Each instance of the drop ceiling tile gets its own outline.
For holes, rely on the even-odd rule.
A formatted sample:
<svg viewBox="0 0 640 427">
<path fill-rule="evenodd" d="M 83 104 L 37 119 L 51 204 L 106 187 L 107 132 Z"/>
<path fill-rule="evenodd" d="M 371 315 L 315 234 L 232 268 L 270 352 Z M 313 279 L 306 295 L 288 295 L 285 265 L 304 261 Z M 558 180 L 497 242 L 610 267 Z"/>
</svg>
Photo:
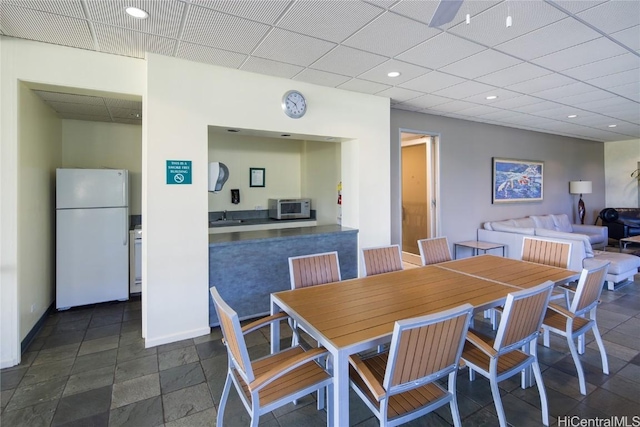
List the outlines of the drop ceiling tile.
<svg viewBox="0 0 640 427">
<path fill-rule="evenodd" d="M 434 107 L 438 105 L 444 104 L 452 101 L 451 99 L 429 94 L 427 94 L 402 103 L 399 105 L 408 105 L 413 107 L 417 107 L 421 109 Z"/>
<path fill-rule="evenodd" d="M 418 97 L 423 95 L 423 93 L 400 88 L 398 87 L 393 87 L 382 91 L 375 94 L 377 95 L 390 98 L 392 104 L 404 102 Z"/>
<path fill-rule="evenodd" d="M 521 95 L 521 96 L 505 99 L 499 98 L 491 103 L 492 106 L 509 110 L 514 109 L 518 109 L 518 110 L 522 107 L 537 104 L 545 101 L 538 98 L 526 95 Z"/>
<path fill-rule="evenodd" d="M 640 24 L 640 2 L 636 1 L 621 1 L 617 0 L 607 2 L 579 13 L 576 15 L 580 18 L 600 29 L 605 32 L 610 33 L 626 29 Z"/>
<path fill-rule="evenodd" d="M 566 105 L 572 105 L 580 108 L 589 110 L 591 105 L 596 101 L 600 101 L 606 99 L 612 99 L 616 98 L 616 96 L 607 91 L 601 90 L 595 90 L 583 94 L 579 94 L 571 96 L 563 97 L 559 102 Z"/>
<path fill-rule="evenodd" d="M 604 37 L 600 38 L 593 40 L 532 60 L 536 64 L 549 68 L 556 71 L 561 71 L 620 55 L 628 51 Z"/>
<path fill-rule="evenodd" d="M 302 1 L 294 2 L 292 6 L 278 23 L 278 27 L 303 34 L 338 43 L 343 41 L 385 10 L 363 2 L 345 1 L 322 1 Z"/>
<path fill-rule="evenodd" d="M 599 90 L 592 86 L 580 82 L 576 82 L 571 84 L 536 92 L 535 95 L 537 97 L 554 101 L 559 102 L 563 102 L 565 97 L 579 95 Z"/>
<path fill-rule="evenodd" d="M 525 94 L 534 94 L 541 91 L 574 83 L 577 82 L 573 79 L 559 74 L 552 74 L 540 77 L 515 84 L 506 86 L 507 89 Z"/>
<path fill-rule="evenodd" d="M 609 115 L 614 112 L 629 111 L 635 114 L 640 114 L 640 105 L 633 101 L 625 99 L 621 97 L 617 97 L 613 98 L 609 98 L 597 101 L 590 103 L 591 111 L 598 110 L 596 111 L 604 114 Z"/>
<path fill-rule="evenodd" d="M 390 7 L 393 12 L 419 21 L 428 24 L 433 16 L 438 4 L 438 1 L 427 1 L 403 0 Z M 475 1 L 471 0 L 464 3 L 450 23 L 445 24 L 439 27 L 444 30 L 465 21 L 466 13 L 474 16 L 498 4 L 502 0 L 491 0 Z"/>
<path fill-rule="evenodd" d="M 503 112 L 503 110 L 486 105 L 476 105 L 476 106 L 465 109 L 458 111 L 458 115 L 459 114 L 470 117 L 477 118 L 481 116 L 483 117 L 487 114 L 493 113 L 494 114 L 498 112 Z"/>
<path fill-rule="evenodd" d="M 640 126 L 631 124 L 618 124 L 616 128 L 606 128 L 610 131 L 636 137 L 640 137 Z"/>
<path fill-rule="evenodd" d="M 40 11 L 77 18 L 86 19 L 85 13 L 84 13 L 81 0 L 52 1 L 50 0 L 2 0 L 2 3 Z"/>
<path fill-rule="evenodd" d="M 622 43 L 630 49 L 632 50 L 639 51 L 640 49 L 640 25 L 636 25 L 627 29 L 611 34 L 612 37 Z"/>
<path fill-rule="evenodd" d="M 244 0 L 191 0 L 191 3 L 214 10 L 237 16 L 243 18 L 271 25 L 275 24 L 277 20 L 288 6 L 291 0 L 272 0 L 266 1 Z"/>
<path fill-rule="evenodd" d="M 138 109 L 118 108 L 109 108 L 110 114 L 113 119 L 123 119 L 140 120 L 142 115 L 142 111 Z"/>
<path fill-rule="evenodd" d="M 358 77 L 366 80 L 375 81 L 380 83 L 398 85 L 404 82 L 425 74 L 429 72 L 430 70 L 407 63 L 391 59 L 359 75 Z M 387 75 L 390 71 L 396 71 L 401 73 L 400 76 L 392 78 Z"/>
<path fill-rule="evenodd" d="M 633 69 L 631 70 L 625 71 L 600 77 L 593 79 L 587 80 L 587 83 L 599 87 L 604 88 L 608 88 L 630 83 L 637 82 L 640 78 L 640 69 Z"/>
<path fill-rule="evenodd" d="M 461 23 L 451 28 L 449 32 L 463 37 L 471 41 L 475 41 L 488 47 L 492 47 L 525 34 L 566 17 L 564 13 L 541 1 L 514 1 L 509 0 L 501 3 L 471 18 L 471 24 Z M 506 28 L 506 16 L 511 16 L 513 24 L 511 28 Z"/>
<path fill-rule="evenodd" d="M 567 106 L 556 104 L 557 106 L 554 108 L 550 108 L 530 113 L 533 115 L 539 116 L 561 121 L 568 121 L 572 120 L 567 117 L 570 115 L 576 115 L 579 117 L 586 115 L 591 116 L 594 114 L 589 112 L 581 110 L 571 106 Z"/>
<path fill-rule="evenodd" d="M 42 99 L 46 101 L 61 103 L 72 103 L 79 104 L 90 105 L 105 106 L 103 98 L 98 97 L 56 92 L 39 90 L 32 91 Z"/>
<path fill-rule="evenodd" d="M 110 1 L 98 0 L 85 0 L 92 21 L 133 30 L 162 36 L 176 38 L 179 30 L 185 7 L 185 3 L 177 2 L 142 0 L 114 0 Z M 137 19 L 127 14 L 124 9 L 131 6 L 136 7 L 146 11 L 150 16 L 146 19 Z"/>
<path fill-rule="evenodd" d="M 440 71 L 471 79 L 495 72 L 505 68 L 511 67 L 523 61 L 521 61 L 505 54 L 491 50 L 485 50 L 476 54 L 448 65 L 440 68 Z"/>
<path fill-rule="evenodd" d="M 176 57 L 198 62 L 231 68 L 239 68 L 241 64 L 245 61 L 248 55 L 210 47 L 186 42 L 180 42 L 176 53 Z"/>
<path fill-rule="evenodd" d="M 563 71 L 563 74 L 582 80 L 588 80 L 628 70 L 640 70 L 640 58 L 636 55 L 629 53 L 624 53 L 624 54 L 590 63 L 582 66 L 576 67 Z"/>
<path fill-rule="evenodd" d="M 556 4 L 562 8 L 572 13 L 577 13 L 582 11 L 594 7 L 609 0 L 550 0 L 549 3 Z"/>
<path fill-rule="evenodd" d="M 368 81 L 359 79 L 352 79 L 338 86 L 339 89 L 341 89 L 364 93 L 373 94 L 380 92 L 391 87 L 391 86 Z"/>
<path fill-rule="evenodd" d="M 406 104 L 395 104 L 390 108 L 393 109 L 416 112 L 421 110 L 423 109 L 422 107 L 418 107 Z"/>
<path fill-rule="evenodd" d="M 109 113 L 105 105 L 95 105 L 83 104 L 60 102 L 46 101 L 55 111 L 60 113 L 77 114 L 93 115 L 98 116 L 100 115 L 109 116 Z"/>
<path fill-rule="evenodd" d="M 303 66 L 308 66 L 320 58 L 335 47 L 336 44 L 284 30 L 276 28 L 271 31 L 254 51 L 253 55 L 272 60 Z"/>
<path fill-rule="evenodd" d="M 497 111 L 490 113 L 485 114 L 481 117 L 484 119 L 496 121 L 500 121 L 500 122 L 514 118 L 522 115 L 523 114 L 516 111 L 509 110 L 497 109 L 495 110 Z"/>
<path fill-rule="evenodd" d="M 433 92 L 435 95 L 457 99 L 467 98 L 474 95 L 481 93 L 485 93 L 489 91 L 496 89 L 484 84 L 472 81 L 465 81 L 465 82 L 452 86 Z"/>
<path fill-rule="evenodd" d="M 249 54 L 269 31 L 270 27 L 266 25 L 193 5 L 191 5 L 189 11 L 188 18 L 185 23 L 183 31 L 182 40 L 194 43 L 241 53 Z"/>
<path fill-rule="evenodd" d="M 599 33 L 572 18 L 566 18 L 549 25 L 498 45 L 493 48 L 525 60 L 529 60 L 555 52 L 600 37 Z"/>
<path fill-rule="evenodd" d="M 552 72 L 543 68 L 526 62 L 522 62 L 513 66 L 476 78 L 477 81 L 484 83 L 502 87 L 522 82 L 546 75 L 551 74 Z"/>
<path fill-rule="evenodd" d="M 640 80 L 635 82 L 626 84 L 610 88 L 608 90 L 619 95 L 637 102 L 640 102 Z"/>
<path fill-rule="evenodd" d="M 399 54 L 440 33 L 441 30 L 430 28 L 426 25 L 390 12 L 385 12 L 343 42 L 344 45 L 360 49 L 377 54 L 391 57 Z"/>
<path fill-rule="evenodd" d="M 490 106 L 495 106 L 499 101 L 514 98 L 518 98 L 522 96 L 521 94 L 504 89 L 495 88 L 491 88 L 489 91 L 483 92 L 471 95 L 467 97 L 463 97 L 464 100 L 467 101 Z M 498 98 L 490 100 L 485 99 L 488 96 L 497 96 Z"/>
<path fill-rule="evenodd" d="M 122 108 L 137 110 L 142 110 L 142 101 L 126 100 L 122 99 L 110 98 L 102 98 L 102 99 L 107 107 Z"/>
<path fill-rule="evenodd" d="M 58 115 L 61 119 L 72 120 L 94 121 L 99 122 L 112 122 L 113 120 L 108 116 L 104 116 L 84 114 L 79 114 L 65 113 Z"/>
<path fill-rule="evenodd" d="M 476 107 L 477 105 L 469 102 L 456 100 L 450 102 L 438 105 L 430 108 L 430 109 L 445 113 L 459 112 L 466 109 Z"/>
<path fill-rule="evenodd" d="M 294 77 L 294 80 L 302 81 L 323 86 L 336 87 L 345 82 L 351 79 L 350 77 L 318 70 L 307 68 L 302 71 Z"/>
<path fill-rule="evenodd" d="M 249 57 L 245 63 L 240 68 L 241 70 L 279 77 L 287 78 L 291 78 L 304 69 L 303 67 L 276 61 L 255 57 Z"/>
<path fill-rule="evenodd" d="M 113 27 L 95 23 L 94 27 L 98 44 L 102 52 L 110 53 L 139 58 L 145 58 L 145 52 L 150 52 L 169 56 L 173 56 L 176 40 L 133 31 L 117 27 Z"/>
<path fill-rule="evenodd" d="M 555 109 L 563 105 L 548 101 L 543 101 L 536 103 L 522 106 L 517 109 L 520 112 L 525 113 L 530 115 L 542 111 Z"/>
<path fill-rule="evenodd" d="M 446 33 L 442 33 L 397 56 L 397 59 L 430 68 L 437 69 L 487 49 L 475 43 L 464 40 L 454 35 Z"/>
<path fill-rule="evenodd" d="M 343 46 L 338 46 L 311 65 L 312 68 L 320 70 L 348 76 L 355 77 L 388 60 L 382 56 Z"/>
<path fill-rule="evenodd" d="M 0 25 L 7 36 L 29 39 L 42 42 L 86 49 L 94 49 L 94 43 L 86 21 L 68 17 L 0 3 Z M 65 31 L 59 31 L 62 27 Z"/>
<path fill-rule="evenodd" d="M 426 74 L 399 85 L 401 87 L 408 89 L 427 93 L 431 93 L 457 84 L 463 83 L 465 80 L 461 78 L 436 71 Z"/>
</svg>

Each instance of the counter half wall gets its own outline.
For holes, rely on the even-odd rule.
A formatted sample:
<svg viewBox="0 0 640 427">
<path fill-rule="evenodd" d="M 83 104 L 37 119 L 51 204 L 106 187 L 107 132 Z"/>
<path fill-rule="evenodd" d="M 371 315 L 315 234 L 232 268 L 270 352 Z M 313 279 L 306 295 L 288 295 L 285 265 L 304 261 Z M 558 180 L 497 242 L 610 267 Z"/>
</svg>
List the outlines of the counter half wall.
<svg viewBox="0 0 640 427">
<path fill-rule="evenodd" d="M 236 311 L 242 320 L 268 314 L 270 310 L 270 294 L 276 292 L 290 289 L 288 257 L 334 251 L 338 252 L 342 280 L 358 277 L 357 230 L 337 225 L 326 225 L 285 229 L 235 232 L 209 235 L 209 287 L 216 286 L 223 299 Z M 217 326 L 219 322 L 209 292 L 209 312 L 210 326 Z"/>
</svg>

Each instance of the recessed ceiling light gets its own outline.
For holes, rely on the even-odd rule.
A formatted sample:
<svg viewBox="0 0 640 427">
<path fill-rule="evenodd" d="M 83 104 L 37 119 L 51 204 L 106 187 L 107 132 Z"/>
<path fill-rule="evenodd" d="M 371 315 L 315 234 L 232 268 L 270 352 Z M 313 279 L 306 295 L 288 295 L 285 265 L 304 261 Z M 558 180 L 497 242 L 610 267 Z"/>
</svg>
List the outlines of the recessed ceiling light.
<svg viewBox="0 0 640 427">
<path fill-rule="evenodd" d="M 614 128 L 618 126 L 616 124 L 612 124 L 607 126 L 610 128 Z"/>
<path fill-rule="evenodd" d="M 567 118 L 574 118 L 579 117 L 575 114 L 571 114 L 573 115 L 568 115 Z"/>
<path fill-rule="evenodd" d="M 392 71 L 392 72 L 387 73 L 388 77 L 393 77 L 391 78 L 397 77 L 401 75 L 401 73 L 396 71 Z"/>
<path fill-rule="evenodd" d="M 127 14 L 137 19 L 144 19 L 148 18 L 149 14 L 145 11 L 136 7 L 127 7 L 125 10 Z"/>
<path fill-rule="evenodd" d="M 487 96 L 486 99 L 489 100 L 493 100 L 498 98 L 498 96 L 494 95 L 489 95 L 491 96 Z"/>
</svg>

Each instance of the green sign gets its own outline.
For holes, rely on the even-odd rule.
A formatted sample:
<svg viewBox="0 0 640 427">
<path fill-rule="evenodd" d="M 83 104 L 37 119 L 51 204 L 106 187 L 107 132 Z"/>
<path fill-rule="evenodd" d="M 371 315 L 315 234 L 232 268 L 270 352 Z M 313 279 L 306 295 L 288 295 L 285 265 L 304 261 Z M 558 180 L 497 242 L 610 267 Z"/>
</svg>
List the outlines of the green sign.
<svg viewBox="0 0 640 427">
<path fill-rule="evenodd" d="M 192 161 L 180 160 L 166 160 L 166 184 L 192 184 Z"/>
</svg>

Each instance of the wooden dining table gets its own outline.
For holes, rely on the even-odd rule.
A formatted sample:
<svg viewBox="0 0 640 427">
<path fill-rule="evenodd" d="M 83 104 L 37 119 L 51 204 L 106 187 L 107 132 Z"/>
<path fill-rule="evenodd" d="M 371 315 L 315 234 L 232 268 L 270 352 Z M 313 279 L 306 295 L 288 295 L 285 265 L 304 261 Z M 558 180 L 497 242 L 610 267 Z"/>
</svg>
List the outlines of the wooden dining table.
<svg viewBox="0 0 640 427">
<path fill-rule="evenodd" d="M 569 270 L 489 255 L 480 256 L 451 261 L 433 265 L 275 293 L 271 295 L 271 314 L 284 311 L 331 353 L 328 369 L 333 373 L 334 383 L 328 393 L 328 416 L 333 426 L 349 426 L 349 356 L 390 342 L 395 321 L 438 312 L 467 303 L 473 305 L 476 312 L 504 304 L 508 293 L 552 280 L 556 285 L 577 279 L 580 273 Z M 271 351 L 279 351 L 279 328 L 271 328 Z"/>
</svg>

